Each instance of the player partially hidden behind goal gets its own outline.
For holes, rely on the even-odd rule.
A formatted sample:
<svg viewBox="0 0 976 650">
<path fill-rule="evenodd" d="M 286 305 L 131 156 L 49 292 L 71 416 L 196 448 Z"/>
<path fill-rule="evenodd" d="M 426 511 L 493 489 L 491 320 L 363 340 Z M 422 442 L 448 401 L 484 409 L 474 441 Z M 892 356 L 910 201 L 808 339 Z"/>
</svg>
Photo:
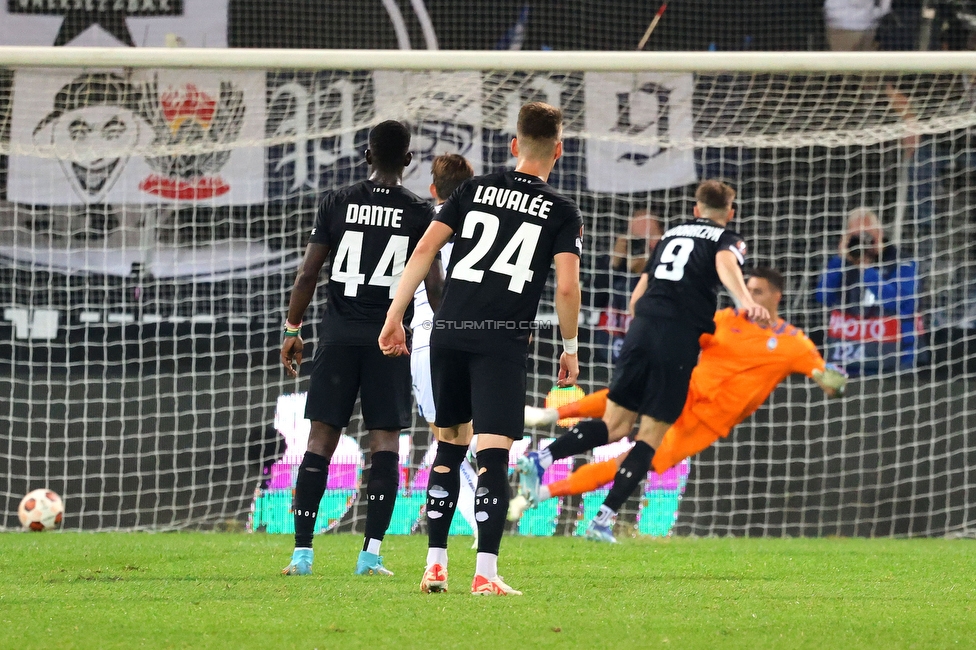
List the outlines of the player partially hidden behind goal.
<svg viewBox="0 0 976 650">
<path fill-rule="evenodd" d="M 626 437 L 640 417 L 635 445 L 621 465 L 604 505 L 588 529 L 588 536 L 612 536 L 612 522 L 617 510 L 636 489 L 648 471 L 655 452 L 669 427 L 679 417 L 686 400 L 690 378 L 700 353 L 699 335 L 713 332 L 718 286 L 725 285 L 748 318 L 765 324 L 770 319 L 767 309 L 756 303 L 746 287 L 741 271 L 746 247 L 740 236 L 726 227 L 734 215 L 734 189 L 723 183 L 709 179 L 700 184 L 695 195 L 694 219 L 669 229 L 656 247 L 646 269 L 648 277 L 647 288 L 635 306 L 635 317 L 628 331 L 613 372 L 606 412 L 602 419 L 583 420 L 544 451 L 530 453 L 519 460 L 520 481 L 530 493 L 536 490 L 544 472 L 553 462 Z"/>
<path fill-rule="evenodd" d="M 768 327 L 752 322 L 739 310 L 730 307 L 715 313 L 715 333 L 701 335 L 702 356 L 693 372 L 686 402 L 679 418 L 667 431 L 653 458 L 653 469 L 661 475 L 688 457 L 695 455 L 723 437 L 761 406 L 778 384 L 790 374 L 799 373 L 809 376 L 831 397 L 842 395 L 848 378 L 841 370 L 826 363 L 808 337 L 800 330 L 778 317 L 778 309 L 784 285 L 782 275 L 773 268 L 759 267 L 750 272 L 747 287 L 755 301 L 769 311 L 773 323 Z M 565 479 L 539 488 L 535 493 L 521 494 L 512 501 L 508 518 L 517 520 L 525 508 L 532 507 L 552 497 L 575 495 L 594 490 L 612 480 L 626 454 L 616 458 L 585 465 Z M 604 389 L 558 409 L 543 409 L 526 406 L 526 426 L 549 426 L 561 418 L 602 417 L 606 408 L 608 390 Z M 614 542 L 613 536 L 595 536 L 596 541 Z"/>
<path fill-rule="evenodd" d="M 427 518 L 429 542 L 432 547 L 446 549 L 450 525 L 446 526 L 435 521 L 444 515 L 444 506 L 458 508 L 473 530 L 477 548 L 477 523 L 474 513 L 474 495 L 477 479 L 474 469 L 466 458 L 469 446 L 463 443 L 472 439 L 471 426 L 469 422 L 456 429 L 435 427 L 436 413 L 431 379 L 430 356 L 430 342 L 434 316 L 433 311 L 439 304 L 439 298 L 431 295 L 422 285 L 414 295 L 414 315 L 411 324 L 412 333 L 411 364 L 414 391 L 419 413 L 428 423 L 437 445 L 431 469 L 425 513 Z M 465 181 L 474 176 L 472 165 L 460 154 L 442 154 L 431 162 L 432 182 L 430 192 L 435 202 L 435 212 L 439 212 L 447 198 Z M 446 268 L 449 263 L 453 244 L 449 242 L 440 251 L 441 264 Z M 431 268 L 433 273 L 438 273 L 436 260 Z"/>
<path fill-rule="evenodd" d="M 398 485 L 399 430 L 410 426 L 412 405 L 409 359 L 385 357 L 375 345 L 404 264 L 429 223 L 433 213 L 430 204 L 401 186 L 403 170 L 411 162 L 409 129 L 400 122 L 386 120 L 370 131 L 366 159 L 371 169 L 369 179 L 323 196 L 291 296 L 280 358 L 289 375 L 296 377 L 302 354 L 301 323 L 326 258 L 331 262 L 331 276 L 326 289 L 328 296 L 310 381 L 305 416 L 312 422 L 307 451 L 299 469 L 294 497 L 295 549 L 291 562 L 283 571 L 286 576 L 311 574 L 313 531 L 319 505 L 325 491 L 330 461 L 360 394 L 363 423 L 369 434 L 371 468 L 367 485 L 366 538 L 354 572 L 363 575 L 392 575 L 379 556 L 380 546 L 392 516 Z M 439 288 L 431 287 L 431 293 L 439 294 Z"/>
</svg>

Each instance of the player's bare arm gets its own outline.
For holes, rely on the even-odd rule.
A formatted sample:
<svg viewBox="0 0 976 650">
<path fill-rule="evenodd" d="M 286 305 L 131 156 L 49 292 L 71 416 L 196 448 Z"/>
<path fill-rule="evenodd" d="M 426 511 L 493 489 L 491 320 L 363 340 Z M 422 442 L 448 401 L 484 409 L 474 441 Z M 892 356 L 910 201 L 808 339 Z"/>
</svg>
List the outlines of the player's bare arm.
<svg viewBox="0 0 976 650">
<path fill-rule="evenodd" d="M 559 322 L 560 332 L 564 342 L 573 342 L 564 345 L 565 349 L 560 357 L 560 368 L 557 382 L 558 386 L 567 386 L 575 384 L 579 374 L 578 350 L 577 345 L 579 314 L 581 302 L 581 291 L 579 277 L 580 257 L 572 253 L 559 253 L 554 256 L 556 279 L 555 306 Z"/>
<path fill-rule="evenodd" d="M 406 311 L 413 299 L 415 293 L 420 284 L 427 276 L 438 252 L 450 239 L 454 234 L 452 229 L 444 223 L 434 221 L 430 224 L 408 261 L 400 279 L 394 299 L 387 313 L 386 321 L 379 337 L 379 346 L 386 356 L 397 356 L 410 353 L 406 345 L 405 333 L 402 322 Z"/>
<path fill-rule="evenodd" d="M 632 317 L 635 316 L 635 309 L 637 301 L 643 296 L 646 291 L 648 286 L 649 278 L 647 273 L 642 273 L 637 284 L 634 289 L 629 301 L 629 313 Z"/>
<path fill-rule="evenodd" d="M 735 300 L 740 309 L 744 311 L 751 320 L 763 325 L 769 325 L 771 318 L 768 310 L 755 302 L 746 286 L 738 260 L 733 252 L 726 250 L 717 252 L 715 258 L 716 270 L 722 283 Z"/>
<path fill-rule="evenodd" d="M 301 325 L 304 314 L 313 296 L 321 269 L 329 255 L 329 245 L 310 243 L 307 247 L 301 264 L 298 269 L 289 302 L 287 317 L 287 322 L 295 325 Z M 294 335 L 287 335 L 283 337 L 280 354 L 281 361 L 288 375 L 297 378 L 299 367 L 302 361 L 303 341 L 300 334 Z"/>
</svg>

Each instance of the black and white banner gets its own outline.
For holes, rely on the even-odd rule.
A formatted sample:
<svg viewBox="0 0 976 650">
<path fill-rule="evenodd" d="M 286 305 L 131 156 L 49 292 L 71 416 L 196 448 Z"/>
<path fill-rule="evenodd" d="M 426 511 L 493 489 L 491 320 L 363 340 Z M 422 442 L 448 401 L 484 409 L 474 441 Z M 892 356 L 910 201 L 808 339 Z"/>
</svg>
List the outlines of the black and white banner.
<svg viewBox="0 0 976 650">
<path fill-rule="evenodd" d="M 233 71 L 160 70 L 127 74 L 120 71 L 39 70 L 27 69 L 15 73 L 11 127 L 11 149 L 7 193 L 10 201 L 34 204 L 59 205 L 104 203 L 133 204 L 202 200 L 214 205 L 257 203 L 264 201 L 264 148 L 243 143 L 249 135 L 265 133 L 265 72 Z"/>
<path fill-rule="evenodd" d="M 0 45 L 41 46 L 128 46 L 151 47 L 175 46 L 227 48 L 228 0 L 0 0 Z"/>
<path fill-rule="evenodd" d="M 692 74 L 640 73 L 586 73 L 585 78 L 585 97 L 586 165 L 587 185 L 590 190 L 605 192 L 631 192 L 656 190 L 692 184 L 697 180 L 692 147 L 693 126 L 692 103 L 694 84 Z"/>
<path fill-rule="evenodd" d="M 423 197 L 428 196 L 431 182 L 431 163 L 439 154 L 454 153 L 464 156 L 472 165 L 476 175 L 481 175 L 483 154 L 481 93 L 470 90 L 481 86 L 481 73 L 476 71 L 452 72 L 403 72 L 375 71 L 374 76 L 377 119 L 402 119 L 407 121 L 413 129 L 411 148 L 414 154 L 413 160 L 404 173 L 404 186 Z"/>
</svg>

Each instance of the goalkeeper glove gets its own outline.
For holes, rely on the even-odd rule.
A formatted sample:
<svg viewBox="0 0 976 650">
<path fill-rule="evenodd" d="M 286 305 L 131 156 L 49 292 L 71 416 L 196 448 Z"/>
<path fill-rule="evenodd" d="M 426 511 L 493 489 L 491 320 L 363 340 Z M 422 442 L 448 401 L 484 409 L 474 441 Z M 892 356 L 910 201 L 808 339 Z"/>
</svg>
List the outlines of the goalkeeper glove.
<svg viewBox="0 0 976 650">
<path fill-rule="evenodd" d="M 813 376 L 821 385 L 834 390 L 834 397 L 840 397 L 844 395 L 845 390 L 848 379 L 848 375 L 842 368 L 832 364 L 827 364 L 824 370 L 815 370 Z"/>
</svg>

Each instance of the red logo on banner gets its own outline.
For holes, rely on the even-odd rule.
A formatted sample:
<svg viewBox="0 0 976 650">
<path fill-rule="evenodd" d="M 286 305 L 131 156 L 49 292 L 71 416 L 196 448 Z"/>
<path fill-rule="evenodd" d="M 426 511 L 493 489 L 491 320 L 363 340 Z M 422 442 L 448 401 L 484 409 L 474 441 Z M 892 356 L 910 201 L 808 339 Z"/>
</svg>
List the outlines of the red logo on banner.
<svg viewBox="0 0 976 650">
<path fill-rule="evenodd" d="M 193 201 L 208 199 L 228 193 L 232 187 L 218 174 L 231 157 L 231 149 L 228 145 L 238 137 L 245 111 L 243 91 L 229 82 L 222 82 L 219 94 L 207 92 L 193 83 L 185 83 L 157 93 L 150 92 L 148 102 L 156 135 L 154 144 L 167 149 L 189 148 L 186 153 L 178 152 L 146 159 L 155 172 L 143 180 L 139 186 L 142 191 L 168 199 Z"/>
<path fill-rule="evenodd" d="M 223 195 L 230 190 L 230 185 L 219 176 L 211 178 L 206 177 L 189 180 L 184 180 L 151 174 L 140 182 L 139 188 L 145 192 L 168 199 L 185 200 L 201 200 Z"/>
<path fill-rule="evenodd" d="M 863 318 L 838 311 L 833 311 L 830 316 L 828 337 L 836 339 L 884 343 L 891 342 L 897 342 L 901 336 L 899 319 L 895 317 Z"/>
<path fill-rule="evenodd" d="M 216 112 L 217 101 L 205 93 L 200 91 L 193 83 L 187 85 L 182 89 L 171 89 L 161 94 L 160 99 L 160 105 L 165 119 L 173 132 L 178 131 L 183 122 L 189 119 L 197 120 L 199 124 L 205 128 L 209 128 Z"/>
</svg>

